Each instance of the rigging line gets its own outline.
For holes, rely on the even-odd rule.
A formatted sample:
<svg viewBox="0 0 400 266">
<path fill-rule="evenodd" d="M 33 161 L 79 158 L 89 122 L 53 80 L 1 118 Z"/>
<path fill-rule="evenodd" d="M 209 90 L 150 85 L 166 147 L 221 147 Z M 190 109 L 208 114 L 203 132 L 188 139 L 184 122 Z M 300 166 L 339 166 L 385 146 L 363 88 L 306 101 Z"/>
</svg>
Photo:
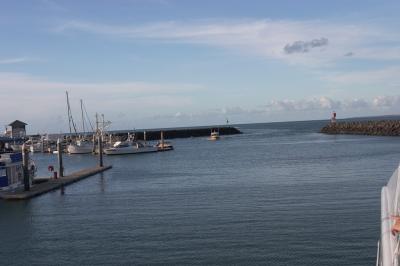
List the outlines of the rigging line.
<svg viewBox="0 0 400 266">
<path fill-rule="evenodd" d="M 90 119 L 86 109 L 86 107 L 83 103 L 83 109 L 86 115 L 86 117 L 89 123 L 92 130 L 93 133 L 95 131 Z"/>
<path fill-rule="evenodd" d="M 71 135 L 72 131 L 71 125 L 70 112 L 70 107 L 69 102 L 68 91 L 66 91 L 67 105 L 67 111 L 69 126 L 69 132 Z"/>
<path fill-rule="evenodd" d="M 86 135 L 85 124 L 85 122 L 83 110 L 83 101 L 84 100 L 80 99 L 81 111 L 82 127 L 84 135 Z"/>
<path fill-rule="evenodd" d="M 72 124 L 75 134 L 77 134 L 77 131 L 75 123 L 73 119 L 72 113 L 70 105 L 69 100 L 68 92 L 66 90 L 67 100 L 68 113 L 70 124 L 72 123 Z M 72 133 L 71 127 L 70 129 L 70 133 Z"/>
</svg>

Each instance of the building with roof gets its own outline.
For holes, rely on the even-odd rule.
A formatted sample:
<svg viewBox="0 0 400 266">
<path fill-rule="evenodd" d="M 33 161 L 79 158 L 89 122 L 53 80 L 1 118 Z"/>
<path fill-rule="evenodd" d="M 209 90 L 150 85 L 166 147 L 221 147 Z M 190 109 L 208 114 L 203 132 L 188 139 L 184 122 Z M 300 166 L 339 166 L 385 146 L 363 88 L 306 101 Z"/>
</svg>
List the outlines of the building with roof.
<svg viewBox="0 0 400 266">
<path fill-rule="evenodd" d="M 26 126 L 27 124 L 19 120 L 15 120 L 15 121 L 9 124 L 6 128 L 6 133 L 5 135 L 12 138 L 18 138 L 25 137 L 26 135 Z"/>
</svg>

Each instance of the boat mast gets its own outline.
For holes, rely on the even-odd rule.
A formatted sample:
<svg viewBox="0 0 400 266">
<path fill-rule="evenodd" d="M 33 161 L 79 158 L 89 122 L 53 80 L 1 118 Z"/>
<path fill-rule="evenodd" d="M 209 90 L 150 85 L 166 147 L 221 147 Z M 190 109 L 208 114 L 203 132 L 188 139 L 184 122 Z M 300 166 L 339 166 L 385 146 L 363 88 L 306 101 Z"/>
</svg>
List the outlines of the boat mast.
<svg viewBox="0 0 400 266">
<path fill-rule="evenodd" d="M 76 127 L 74 122 L 73 119 L 71 110 L 70 106 L 69 99 L 68 91 L 66 91 L 67 107 L 68 116 L 69 126 L 69 130 L 71 135 L 72 133 L 72 128 L 73 128 L 75 133 L 77 133 Z"/>
<path fill-rule="evenodd" d="M 101 114 L 102 118 L 102 128 L 104 131 L 105 125 L 105 123 L 104 114 Z"/>
<path fill-rule="evenodd" d="M 83 101 L 84 100 L 80 99 L 81 109 L 82 125 L 84 135 L 86 135 L 85 124 L 84 114 L 83 109 Z"/>
</svg>

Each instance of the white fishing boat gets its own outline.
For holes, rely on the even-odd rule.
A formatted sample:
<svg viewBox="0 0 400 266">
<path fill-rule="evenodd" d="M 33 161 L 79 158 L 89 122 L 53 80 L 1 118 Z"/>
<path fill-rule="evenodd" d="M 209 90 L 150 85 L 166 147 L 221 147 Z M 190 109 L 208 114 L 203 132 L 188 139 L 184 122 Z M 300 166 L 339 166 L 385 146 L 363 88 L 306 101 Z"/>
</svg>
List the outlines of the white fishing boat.
<svg viewBox="0 0 400 266">
<path fill-rule="evenodd" d="M 78 140 L 74 143 L 72 143 L 67 146 L 67 152 L 70 154 L 85 154 L 92 153 L 93 149 L 93 143 L 90 142 L 86 140 Z"/>
<path fill-rule="evenodd" d="M 156 152 L 158 151 L 157 147 L 148 145 L 145 143 L 140 142 L 122 141 L 118 141 L 110 148 L 104 149 L 104 153 L 108 155 L 115 155 L 134 154 Z"/>
<path fill-rule="evenodd" d="M 400 240 L 400 212 L 399 214 L 400 206 L 400 166 L 399 166 L 389 180 L 386 186 L 383 187 L 381 191 L 381 230 L 380 239 L 378 242 L 376 266 L 399 266 Z"/>
<path fill-rule="evenodd" d="M 216 141 L 214 140 L 219 140 L 220 138 L 219 131 L 214 131 L 216 130 L 212 131 L 210 137 L 207 139 L 209 140 Z"/>
</svg>

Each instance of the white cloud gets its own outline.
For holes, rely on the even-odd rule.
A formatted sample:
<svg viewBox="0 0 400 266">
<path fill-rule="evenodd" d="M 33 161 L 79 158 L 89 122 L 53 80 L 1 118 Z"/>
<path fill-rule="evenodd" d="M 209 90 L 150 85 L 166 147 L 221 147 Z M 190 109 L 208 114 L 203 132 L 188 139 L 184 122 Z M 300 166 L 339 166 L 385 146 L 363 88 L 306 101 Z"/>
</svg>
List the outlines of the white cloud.
<svg viewBox="0 0 400 266">
<path fill-rule="evenodd" d="M 400 105 L 400 96 L 378 96 L 373 99 L 372 103 L 375 108 L 382 108 L 389 109 L 395 107 L 399 107 Z"/>
<path fill-rule="evenodd" d="M 114 37 L 130 39 L 150 39 L 166 41 L 201 44 L 236 50 L 245 53 L 260 55 L 266 58 L 280 59 L 292 64 L 301 64 L 313 66 L 323 64 L 329 64 L 341 59 L 347 59 L 344 55 L 352 51 L 352 58 L 358 58 L 382 60 L 400 60 L 400 38 L 397 33 L 381 27 L 368 24 L 350 24 L 316 20 L 309 21 L 275 20 L 261 19 L 257 20 L 213 21 L 207 20 L 192 22 L 163 22 L 136 26 L 128 25 L 122 25 L 101 24 L 78 20 L 70 21 L 58 27 L 55 31 L 62 32 L 71 31 L 97 34 Z M 286 53 L 284 48 L 294 44 L 306 44 L 308 48 L 316 40 L 324 40 L 324 45 L 314 46 L 305 53 Z"/>
<path fill-rule="evenodd" d="M 301 111 L 324 110 L 329 110 L 341 108 L 342 102 L 333 100 L 327 97 L 321 97 L 319 98 L 306 99 L 298 100 L 274 100 L 269 103 L 265 106 L 265 110 L 273 112 L 278 111 L 287 111 L 292 112 Z"/>
<path fill-rule="evenodd" d="M 270 121 L 310 120 L 313 119 L 328 119 L 332 111 L 336 111 L 342 117 L 395 114 L 400 112 L 400 94 L 393 96 L 377 96 L 371 99 L 364 99 L 360 98 L 339 100 L 329 98 L 325 96 L 317 98 L 294 100 L 273 100 L 264 105 L 248 109 L 237 106 L 227 107 L 216 109 L 205 110 L 201 112 L 191 113 L 178 112 L 170 115 L 160 115 L 151 118 L 156 122 L 161 123 L 166 120 L 173 125 L 179 126 L 186 125 L 225 124 L 226 119 L 233 123 L 265 122 Z"/>
<path fill-rule="evenodd" d="M 333 83 L 349 85 L 356 84 L 366 85 L 371 84 L 378 84 L 382 85 L 385 84 L 391 86 L 395 85 L 396 86 L 400 86 L 400 67 L 396 66 L 388 67 L 380 69 L 359 71 L 340 72 L 325 74 L 322 75 L 322 79 Z"/>
<path fill-rule="evenodd" d="M 11 64 L 25 63 L 26 62 L 36 61 L 36 59 L 28 57 L 17 57 L 13 58 L 10 58 L 0 59 L 0 65 Z"/>
<path fill-rule="evenodd" d="M 113 119 L 118 120 L 121 112 L 128 116 L 125 121 L 148 115 L 172 110 L 176 108 L 184 108 L 193 105 L 193 98 L 187 94 L 196 91 L 203 90 L 203 86 L 192 84 L 135 82 L 113 83 L 82 83 L 53 81 L 35 76 L 17 73 L 0 72 L 0 98 L 2 102 L 0 106 L 1 122 L 5 124 L 16 119 L 24 120 L 32 124 L 41 125 L 47 121 L 46 127 L 42 126 L 33 126 L 34 130 L 39 129 L 58 130 L 60 128 L 65 130 L 67 125 L 58 125 L 53 121 L 65 115 L 65 91 L 69 90 L 71 103 L 76 114 L 79 110 L 79 99 L 84 99 L 88 111 L 104 113 Z M 124 121 L 119 121 L 120 126 L 124 127 Z"/>
</svg>

